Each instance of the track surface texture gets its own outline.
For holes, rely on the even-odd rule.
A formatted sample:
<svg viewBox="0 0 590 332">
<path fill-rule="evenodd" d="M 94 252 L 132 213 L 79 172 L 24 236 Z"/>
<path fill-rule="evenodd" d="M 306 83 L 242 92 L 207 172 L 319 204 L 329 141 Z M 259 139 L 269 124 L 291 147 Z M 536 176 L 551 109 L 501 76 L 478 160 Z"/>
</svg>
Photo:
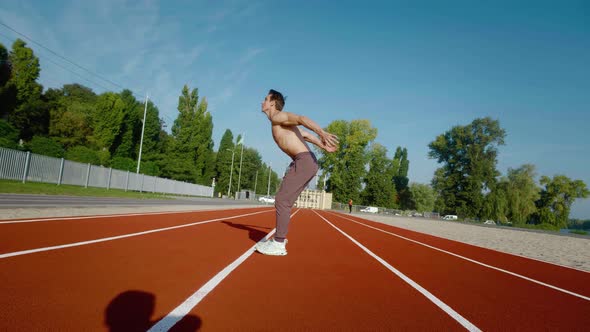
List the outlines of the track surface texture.
<svg viewBox="0 0 590 332">
<path fill-rule="evenodd" d="M 340 213 L 293 208 L 287 247 L 288 255 L 280 257 L 264 256 L 254 251 L 254 244 L 274 233 L 275 211 L 271 206 L 191 212 L 156 213 L 110 216 L 4 220 L 0 224 L 0 331 L 329 331 L 587 331 L 590 326 L 590 273 L 399 228 Z"/>
</svg>

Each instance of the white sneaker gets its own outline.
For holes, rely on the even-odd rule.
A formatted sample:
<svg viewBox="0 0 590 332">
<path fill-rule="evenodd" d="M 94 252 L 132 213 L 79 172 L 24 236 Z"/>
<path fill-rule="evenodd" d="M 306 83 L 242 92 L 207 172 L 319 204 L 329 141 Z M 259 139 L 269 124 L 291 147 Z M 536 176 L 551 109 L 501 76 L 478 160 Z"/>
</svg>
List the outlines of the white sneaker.
<svg viewBox="0 0 590 332">
<path fill-rule="evenodd" d="M 263 242 L 259 242 L 256 246 L 256 250 L 261 253 L 267 255 L 271 255 L 280 256 L 287 255 L 286 247 L 287 239 L 283 243 L 275 241 L 274 238 Z"/>
</svg>

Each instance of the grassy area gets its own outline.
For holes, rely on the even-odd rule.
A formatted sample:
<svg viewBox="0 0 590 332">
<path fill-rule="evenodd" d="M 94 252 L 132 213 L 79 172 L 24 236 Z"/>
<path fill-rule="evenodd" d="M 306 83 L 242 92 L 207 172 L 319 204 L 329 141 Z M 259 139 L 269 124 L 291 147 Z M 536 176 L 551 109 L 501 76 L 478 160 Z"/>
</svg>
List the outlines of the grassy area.
<svg viewBox="0 0 590 332">
<path fill-rule="evenodd" d="M 571 233 L 581 235 L 587 235 L 590 234 L 586 231 L 582 230 L 570 230 L 569 233 Z"/>
<path fill-rule="evenodd" d="M 31 182 L 23 183 L 19 181 L 4 180 L 0 180 L 0 193 L 29 194 L 59 195 L 80 196 L 105 197 L 116 197 L 138 199 L 172 199 L 166 194 L 143 193 L 131 191 L 124 192 L 124 190 L 116 189 L 111 189 L 90 187 L 86 188 L 81 186 L 65 185 L 59 185 L 45 183 Z"/>
</svg>

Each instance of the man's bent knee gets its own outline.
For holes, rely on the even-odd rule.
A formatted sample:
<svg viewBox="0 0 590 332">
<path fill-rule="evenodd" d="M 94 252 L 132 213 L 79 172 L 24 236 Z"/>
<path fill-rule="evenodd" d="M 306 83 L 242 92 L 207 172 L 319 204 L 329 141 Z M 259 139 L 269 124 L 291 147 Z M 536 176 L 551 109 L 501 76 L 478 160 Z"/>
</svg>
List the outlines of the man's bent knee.
<svg viewBox="0 0 590 332">
<path fill-rule="evenodd" d="M 275 197 L 275 208 L 278 209 L 283 209 L 287 208 L 288 209 L 292 208 L 293 204 L 294 203 L 289 202 L 289 200 L 285 198 L 280 197 L 276 196 L 278 197 Z"/>
</svg>

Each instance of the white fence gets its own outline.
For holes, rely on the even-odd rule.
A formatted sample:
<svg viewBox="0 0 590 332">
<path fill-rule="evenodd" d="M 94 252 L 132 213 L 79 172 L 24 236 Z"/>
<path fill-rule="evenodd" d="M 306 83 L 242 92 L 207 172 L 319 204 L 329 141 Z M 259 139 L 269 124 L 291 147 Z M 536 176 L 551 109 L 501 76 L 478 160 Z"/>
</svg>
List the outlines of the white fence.
<svg viewBox="0 0 590 332">
<path fill-rule="evenodd" d="M 188 183 L 108 168 L 45 156 L 0 147 L 0 179 L 37 182 L 53 183 L 57 185 L 64 184 L 75 185 L 87 187 L 99 187 L 108 189 L 112 188 L 145 192 L 213 197 L 213 188 L 205 186 Z"/>
</svg>

